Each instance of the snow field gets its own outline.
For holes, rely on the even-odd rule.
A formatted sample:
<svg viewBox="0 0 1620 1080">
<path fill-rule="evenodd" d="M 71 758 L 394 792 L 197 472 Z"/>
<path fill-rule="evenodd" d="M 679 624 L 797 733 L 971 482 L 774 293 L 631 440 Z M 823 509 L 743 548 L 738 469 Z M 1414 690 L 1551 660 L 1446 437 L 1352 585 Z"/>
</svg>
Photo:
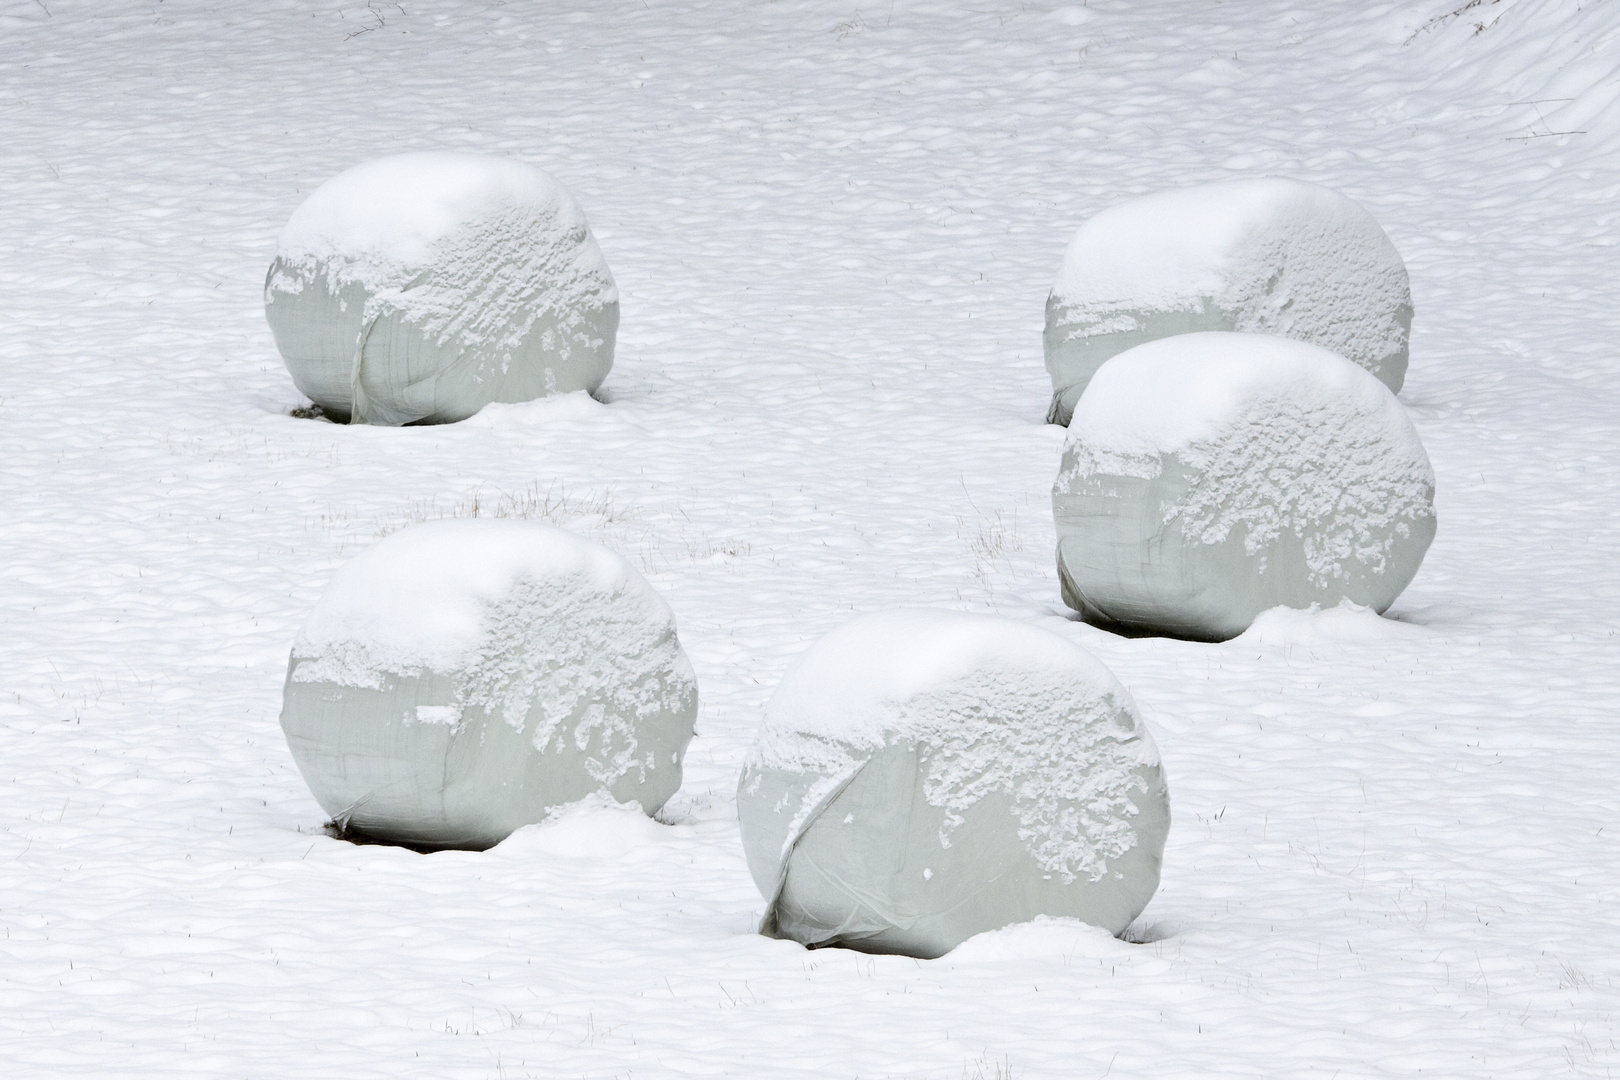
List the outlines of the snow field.
<svg viewBox="0 0 1620 1080">
<path fill-rule="evenodd" d="M 1104 1077 L 1605 1076 L 1616 1058 L 1614 616 L 1620 601 L 1613 280 L 1618 8 L 1563 0 L 1504 0 L 1449 17 L 1455 0 L 1387 6 L 1207 3 L 895 5 L 893 11 L 831 3 L 502 6 L 434 0 L 392 8 L 165 3 L 140 10 L 49 1 L 0 5 L 0 90 L 6 101 L 0 414 L 5 697 L 0 710 L 0 1034 L 8 1076 L 543 1077 Z M 1122 197 L 1255 174 L 1318 182 L 1364 204 L 1405 257 L 1419 316 L 1403 398 L 1437 471 L 1440 530 L 1419 575 L 1385 618 L 1335 611 L 1271 618 L 1223 645 L 1112 637 L 1062 617 L 1048 499 L 1063 433 L 1037 421 L 1052 388 L 1040 361 L 1041 301 L 1073 229 Z M 1122 943 L 1068 924 L 1037 924 L 970 942 L 938 962 L 803 949 L 753 933 L 764 906 L 745 868 L 731 793 L 771 688 L 809 644 L 853 615 L 910 604 L 1027 617 L 1093 651 L 1130 689 L 1155 733 L 1177 800 L 1158 895 Z M 704 695 L 682 787 L 656 825 L 633 813 L 598 858 L 566 855 L 601 829 L 563 822 L 556 843 L 429 855 L 331 841 L 276 725 L 288 644 L 338 565 L 405 523 L 477 512 L 554 520 L 624 552 L 674 609 Z M 316 186 L 355 162 L 405 149 L 498 153 L 542 166 L 580 197 L 621 288 L 625 323 L 602 405 L 577 395 L 490 409 L 452 428 L 344 428 L 288 418 L 299 401 L 265 327 L 260 283 L 281 225 Z"/>
</svg>

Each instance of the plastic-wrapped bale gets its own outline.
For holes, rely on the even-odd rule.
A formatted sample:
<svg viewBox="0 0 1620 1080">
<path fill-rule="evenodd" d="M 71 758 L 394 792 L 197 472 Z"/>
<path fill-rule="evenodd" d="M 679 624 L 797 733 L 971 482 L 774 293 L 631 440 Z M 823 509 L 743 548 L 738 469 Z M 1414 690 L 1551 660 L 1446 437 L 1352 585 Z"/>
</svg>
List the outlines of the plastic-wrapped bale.
<svg viewBox="0 0 1620 1080">
<path fill-rule="evenodd" d="M 1075 917 L 1118 934 L 1144 909 L 1157 887 L 1169 818 L 1168 794 L 1157 750 L 1124 686 L 1085 650 L 1048 630 L 1008 619 L 946 612 L 904 611 L 858 619 L 819 641 L 789 671 L 773 695 L 738 787 L 740 825 L 750 871 L 769 905 L 760 932 L 812 946 L 839 945 L 866 951 L 936 958 L 974 934 L 1044 915 Z"/>
<path fill-rule="evenodd" d="M 672 612 L 646 581 L 617 554 L 561 530 L 538 523 L 472 519 L 418 525 L 391 535 L 339 569 L 293 645 L 280 720 L 295 760 L 322 808 L 346 831 L 422 849 L 484 849 L 563 804 L 603 795 L 653 814 L 681 786 L 683 754 L 692 734 L 698 698 L 694 673 L 678 642 Z"/>
<path fill-rule="evenodd" d="M 492 402 L 521 402 L 552 394 L 598 388 L 611 367 L 619 313 L 617 289 L 579 206 L 559 182 L 537 168 L 508 159 L 459 153 L 410 153 L 378 159 L 349 169 L 321 186 L 297 209 L 283 231 L 265 283 L 265 311 L 276 341 L 297 388 L 334 418 L 382 425 L 460 421 Z"/>
<path fill-rule="evenodd" d="M 1395 393 L 1402 387 L 1408 362 L 1408 337 L 1413 311 L 1407 271 L 1399 254 L 1373 217 L 1349 198 L 1315 185 L 1278 178 L 1218 183 L 1165 192 L 1117 204 L 1087 221 L 1071 242 L 1046 305 L 1045 359 L 1055 389 L 1048 420 L 1064 425 L 1096 369 L 1110 357 L 1144 342 L 1199 330 L 1274 334 L 1309 342 L 1337 352 L 1372 372 Z"/>
<path fill-rule="evenodd" d="M 1076 406 L 1053 496 L 1058 538 L 1057 560 L 1064 600 L 1096 625 L 1203 640 L 1223 640 L 1243 632 L 1260 612 L 1273 607 L 1333 607 L 1346 600 L 1383 612 L 1412 580 L 1435 533 L 1434 472 L 1414 427 L 1394 395 L 1366 370 L 1325 349 L 1279 337 L 1212 332 L 1178 336 L 1138 346 L 1104 363 Z"/>
</svg>

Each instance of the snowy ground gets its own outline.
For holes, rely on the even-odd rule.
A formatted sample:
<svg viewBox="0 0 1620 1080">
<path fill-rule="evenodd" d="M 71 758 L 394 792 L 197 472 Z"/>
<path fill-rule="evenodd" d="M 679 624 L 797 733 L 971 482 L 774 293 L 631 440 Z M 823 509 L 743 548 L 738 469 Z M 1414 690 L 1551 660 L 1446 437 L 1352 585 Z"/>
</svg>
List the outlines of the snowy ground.
<svg viewBox="0 0 1620 1080">
<path fill-rule="evenodd" d="M 1086 8 L 1032 2 L 490 3 L 419 0 L 361 6 L 5 0 L 0 6 L 0 626 L 0 1075 L 22 1077 L 1110 1077 L 1607 1076 L 1620 1061 L 1620 731 L 1617 281 L 1620 5 L 1608 0 L 1245 0 L 1095 0 Z M 1327 183 L 1372 208 L 1409 261 L 1418 311 L 1405 400 L 1439 472 L 1440 537 L 1392 619 L 1277 617 L 1228 645 L 1118 639 L 1067 620 L 1057 598 L 1049 498 L 1062 432 L 1041 423 L 1050 390 L 1040 360 L 1041 305 L 1069 235 L 1113 199 L 1186 182 L 1268 173 Z M 851 615 L 905 603 L 1035 618 L 1094 649 L 1138 695 L 1164 750 L 1175 813 L 1162 890 L 1125 944 L 1063 923 L 1003 930 L 933 962 L 804 949 L 750 933 L 763 904 L 746 873 L 734 821 L 733 780 L 766 694 L 804 645 Z M 704 706 L 671 826 L 611 816 L 526 832 L 489 853 L 425 855 L 328 839 L 276 725 L 287 650 L 297 624 L 344 557 L 404 522 L 479 510 L 557 519 L 624 550 L 667 595 L 702 680 Z M 432 147 L 509 153 L 554 171 L 583 202 L 624 294 L 619 355 L 603 397 L 494 408 L 453 428 L 353 429 L 303 420 L 261 314 L 260 287 L 279 226 L 316 183 L 379 152 Z"/>
</svg>

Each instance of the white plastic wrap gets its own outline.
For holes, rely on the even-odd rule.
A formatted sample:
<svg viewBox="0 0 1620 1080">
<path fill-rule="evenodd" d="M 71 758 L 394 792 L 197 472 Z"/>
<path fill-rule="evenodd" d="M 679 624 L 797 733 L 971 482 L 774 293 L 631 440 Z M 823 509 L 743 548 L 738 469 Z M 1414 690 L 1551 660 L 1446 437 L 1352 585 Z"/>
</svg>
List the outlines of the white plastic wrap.
<svg viewBox="0 0 1620 1080">
<path fill-rule="evenodd" d="M 455 421 L 471 415 L 488 403 L 525 401 L 555 393 L 597 389 L 611 367 L 618 320 L 617 289 L 578 204 L 560 183 L 539 169 L 508 159 L 456 153 L 412 153 L 378 159 L 350 169 L 319 187 L 284 227 L 265 285 L 266 316 L 297 388 L 336 418 L 376 424 Z"/>
<path fill-rule="evenodd" d="M 1187 332 L 1224 331 L 1275 334 L 1327 347 L 1370 371 L 1395 393 L 1402 387 L 1408 362 L 1408 337 L 1413 311 L 1407 272 L 1400 256 L 1376 221 L 1357 203 L 1326 188 L 1297 181 L 1262 179 L 1209 184 L 1164 192 L 1116 204 L 1084 223 L 1070 244 L 1046 305 L 1045 356 L 1055 391 L 1048 419 L 1064 425 L 1094 372 L 1108 358 L 1144 342 Z"/>
<path fill-rule="evenodd" d="M 1169 816 L 1168 795 L 1156 748 L 1128 694 L 1108 670 L 1077 645 L 1034 625 L 1001 618 L 936 611 L 906 611 L 860 618 L 820 640 L 788 672 L 774 694 L 738 787 L 739 816 L 750 869 L 769 906 L 761 932 L 813 945 L 838 944 L 869 951 L 937 957 L 974 934 L 1046 914 L 1079 918 L 1118 934 L 1137 916 L 1156 890 Z"/>
<path fill-rule="evenodd" d="M 1332 607 L 1345 600 L 1383 612 L 1415 576 L 1435 531 L 1434 473 L 1418 435 L 1394 394 L 1362 368 L 1317 346 L 1277 337 L 1214 332 L 1176 336 L 1139 346 L 1105 362 L 1076 406 L 1053 495 L 1064 600 L 1100 626 L 1218 641 L 1243 632 L 1260 612 L 1272 607 Z"/>
<path fill-rule="evenodd" d="M 321 806 L 339 826 L 359 834 L 422 848 L 486 848 L 557 806 L 600 794 L 654 813 L 678 789 L 697 708 L 696 676 L 680 647 L 670 609 L 639 574 L 615 553 L 545 524 L 475 518 L 418 525 L 385 539 L 340 568 L 291 650 L 281 721 L 294 757 Z"/>
</svg>

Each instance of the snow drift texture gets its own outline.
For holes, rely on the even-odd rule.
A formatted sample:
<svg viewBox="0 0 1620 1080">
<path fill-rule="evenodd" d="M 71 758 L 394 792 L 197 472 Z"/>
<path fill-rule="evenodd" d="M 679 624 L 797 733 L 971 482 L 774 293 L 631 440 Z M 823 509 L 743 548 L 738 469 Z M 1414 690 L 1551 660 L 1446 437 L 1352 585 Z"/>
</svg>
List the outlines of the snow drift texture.
<svg viewBox="0 0 1620 1080">
<path fill-rule="evenodd" d="M 1235 331 L 1274 334 L 1315 343 L 1355 361 L 1397 393 L 1404 382 L 1413 309 L 1405 264 L 1376 221 L 1352 200 L 1319 186 L 1279 178 L 1219 183 L 1165 192 L 1115 205 L 1086 222 L 1071 242 L 1046 305 L 1045 358 L 1055 391 L 1048 420 L 1065 424 L 1096 368 L 1110 357 L 1136 345 L 1172 335 L 1200 331 Z"/>
<path fill-rule="evenodd" d="M 1365 370 L 1317 346 L 1277 337 L 1213 332 L 1178 336 L 1140 345 L 1100 367 L 1075 409 L 1053 498 L 1058 535 L 1058 567 L 1065 601 L 1099 624 L 1216 641 L 1241 633 L 1261 611 L 1276 606 L 1334 606 L 1347 599 L 1383 612 L 1412 579 L 1435 532 L 1434 472 L 1415 430 L 1393 394 Z"/>
<path fill-rule="evenodd" d="M 1168 795 L 1157 751 L 1127 692 L 1107 669 L 1076 645 L 1036 626 L 995 617 L 921 611 L 867 617 L 845 626 L 814 645 L 785 676 L 772 698 L 738 787 L 739 816 L 749 867 L 769 906 L 761 932 L 811 945 L 838 944 L 869 951 L 937 957 L 974 934 L 1044 914 L 1075 917 L 1118 934 L 1138 915 L 1156 890 L 1169 818 Z"/>
<path fill-rule="evenodd" d="M 598 388 L 611 366 L 619 315 L 617 289 L 578 205 L 558 181 L 532 166 L 502 158 L 456 153 L 412 153 L 379 159 L 348 170 L 321 186 L 298 208 L 284 229 L 265 286 L 266 315 L 297 388 L 335 417 L 376 424 L 456 421 L 491 403 L 524 401 L 550 394 Z"/>
<path fill-rule="evenodd" d="M 602 793 L 653 814 L 678 788 L 697 708 L 696 678 L 678 642 L 671 611 L 645 580 L 616 554 L 551 526 L 519 521 L 464 520 L 417 525 L 385 539 L 340 568 L 294 644 L 284 690 L 282 725 L 295 759 L 323 809 L 338 823 L 364 835 L 424 848 L 485 848 L 559 805 Z"/>
</svg>

